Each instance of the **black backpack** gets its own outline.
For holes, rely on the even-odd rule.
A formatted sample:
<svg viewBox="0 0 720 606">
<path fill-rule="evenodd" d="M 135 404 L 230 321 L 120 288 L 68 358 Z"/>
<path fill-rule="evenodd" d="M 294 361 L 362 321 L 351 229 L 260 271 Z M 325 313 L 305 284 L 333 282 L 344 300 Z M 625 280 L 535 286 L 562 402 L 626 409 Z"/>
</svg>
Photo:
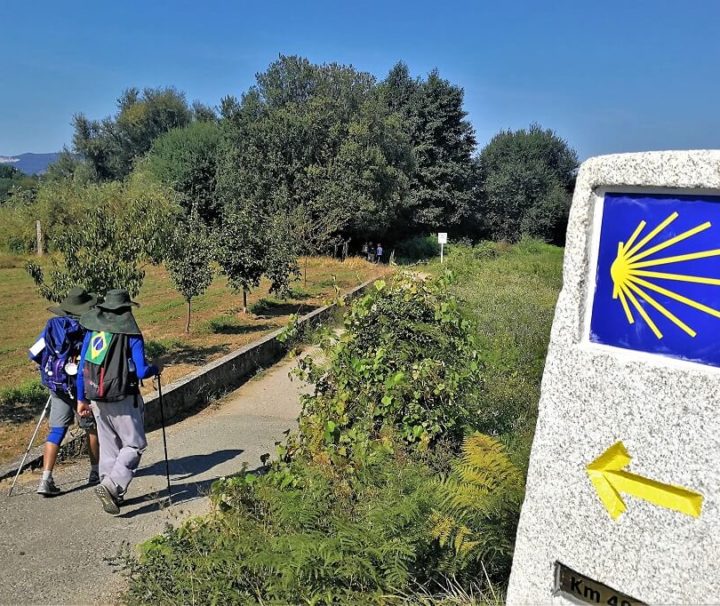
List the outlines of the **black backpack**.
<svg viewBox="0 0 720 606">
<path fill-rule="evenodd" d="M 83 375 L 84 379 L 86 398 L 90 400 L 105 402 L 113 402 L 121 400 L 130 395 L 138 395 L 138 378 L 132 363 L 128 335 L 94 331 L 90 337 L 90 342 L 85 354 Z"/>
</svg>

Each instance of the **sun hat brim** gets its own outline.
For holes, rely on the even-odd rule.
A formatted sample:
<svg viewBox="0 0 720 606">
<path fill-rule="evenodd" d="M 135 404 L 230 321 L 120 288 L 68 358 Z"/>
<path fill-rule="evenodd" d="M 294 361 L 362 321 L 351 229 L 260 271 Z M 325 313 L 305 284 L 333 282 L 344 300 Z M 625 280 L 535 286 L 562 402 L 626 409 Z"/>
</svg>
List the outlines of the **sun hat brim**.
<svg viewBox="0 0 720 606">
<path fill-rule="evenodd" d="M 47 309 L 52 313 L 59 316 L 74 316 L 78 317 L 90 310 L 98 304 L 98 296 L 93 293 L 87 293 L 90 297 L 88 300 L 81 304 L 73 305 L 74 304 L 61 303 L 57 306 L 48 307 Z"/>
</svg>

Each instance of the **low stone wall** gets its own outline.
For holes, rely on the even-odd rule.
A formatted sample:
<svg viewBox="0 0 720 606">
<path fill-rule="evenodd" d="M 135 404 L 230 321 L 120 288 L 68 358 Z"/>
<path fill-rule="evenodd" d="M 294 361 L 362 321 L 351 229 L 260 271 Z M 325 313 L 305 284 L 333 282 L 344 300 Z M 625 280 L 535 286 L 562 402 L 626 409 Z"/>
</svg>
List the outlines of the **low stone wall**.
<svg viewBox="0 0 720 606">
<path fill-rule="evenodd" d="M 262 338 L 200 368 L 196 371 L 163 388 L 163 410 L 166 424 L 182 417 L 199 409 L 216 397 L 237 388 L 258 371 L 275 363 L 287 352 L 287 346 L 277 339 L 284 329 L 279 329 Z M 160 428 L 161 416 L 158 393 L 154 392 L 145 397 L 145 424 L 148 431 Z M 299 318 L 299 324 L 311 327 L 318 325 L 331 316 L 335 310 L 335 305 L 330 305 L 315 310 Z M 66 440 L 61 447 L 59 457 L 66 459 L 77 455 L 84 450 L 84 433 Z M 31 450 L 24 468 L 35 468 L 42 465 L 42 445 Z M 22 459 L 21 457 L 7 466 L 0 468 L 0 480 L 15 475 Z M 346 300 L 351 300 L 362 294 L 374 280 L 369 280 L 345 295 Z"/>
</svg>

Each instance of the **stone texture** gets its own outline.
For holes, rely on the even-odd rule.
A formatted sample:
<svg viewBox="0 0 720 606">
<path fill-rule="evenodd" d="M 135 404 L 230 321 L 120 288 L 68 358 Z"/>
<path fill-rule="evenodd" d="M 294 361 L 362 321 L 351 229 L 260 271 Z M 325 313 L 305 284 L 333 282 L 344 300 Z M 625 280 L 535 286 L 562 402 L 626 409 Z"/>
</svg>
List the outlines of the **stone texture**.
<svg viewBox="0 0 720 606">
<path fill-rule="evenodd" d="M 558 561 L 583 574 L 649 604 L 720 604 L 720 440 L 720 369 L 650 355 L 598 347 L 588 342 L 585 326 L 592 247 L 595 205 L 604 191 L 641 191 L 650 193 L 668 189 L 681 193 L 720 193 L 720 150 L 626 154 L 597 157 L 582 163 L 570 213 L 563 273 L 563 287 L 557 305 L 543 380 L 537 427 L 531 454 L 526 496 L 523 504 L 507 600 L 509 604 L 569 603 L 565 598 L 552 596 L 554 563 Z M 614 522 L 602 505 L 585 471 L 587 465 L 618 440 L 622 440 L 633 459 L 627 470 L 666 483 L 687 487 L 705 496 L 702 515 L 696 519 L 622 494 L 628 510 Z"/>
</svg>

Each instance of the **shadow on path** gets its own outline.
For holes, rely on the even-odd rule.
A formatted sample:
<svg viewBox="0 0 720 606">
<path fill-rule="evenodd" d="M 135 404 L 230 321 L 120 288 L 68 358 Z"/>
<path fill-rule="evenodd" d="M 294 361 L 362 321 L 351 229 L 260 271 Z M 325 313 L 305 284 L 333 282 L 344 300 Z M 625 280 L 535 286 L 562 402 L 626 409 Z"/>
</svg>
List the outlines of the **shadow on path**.
<svg viewBox="0 0 720 606">
<path fill-rule="evenodd" d="M 245 451 L 241 449 L 227 449 L 205 454 L 191 455 L 169 460 L 169 468 L 171 477 L 174 475 L 185 474 L 177 480 L 184 480 L 203 473 L 210 470 L 214 467 L 233 459 Z M 136 477 L 156 475 L 165 476 L 165 461 L 162 459 L 149 466 L 138 470 Z"/>
<path fill-rule="evenodd" d="M 238 471 L 237 473 L 228 474 L 197 482 L 187 482 L 179 484 L 171 483 L 172 494 L 171 505 L 176 506 L 189 501 L 209 495 L 213 483 L 221 477 L 228 478 L 239 476 L 242 472 Z M 155 511 L 169 506 L 166 489 L 159 492 L 154 492 L 127 500 L 123 506 L 123 508 L 145 503 L 142 507 L 119 514 L 120 518 L 129 519 Z M 261 466 L 244 473 L 257 474 L 266 473 L 267 467 Z"/>
</svg>

